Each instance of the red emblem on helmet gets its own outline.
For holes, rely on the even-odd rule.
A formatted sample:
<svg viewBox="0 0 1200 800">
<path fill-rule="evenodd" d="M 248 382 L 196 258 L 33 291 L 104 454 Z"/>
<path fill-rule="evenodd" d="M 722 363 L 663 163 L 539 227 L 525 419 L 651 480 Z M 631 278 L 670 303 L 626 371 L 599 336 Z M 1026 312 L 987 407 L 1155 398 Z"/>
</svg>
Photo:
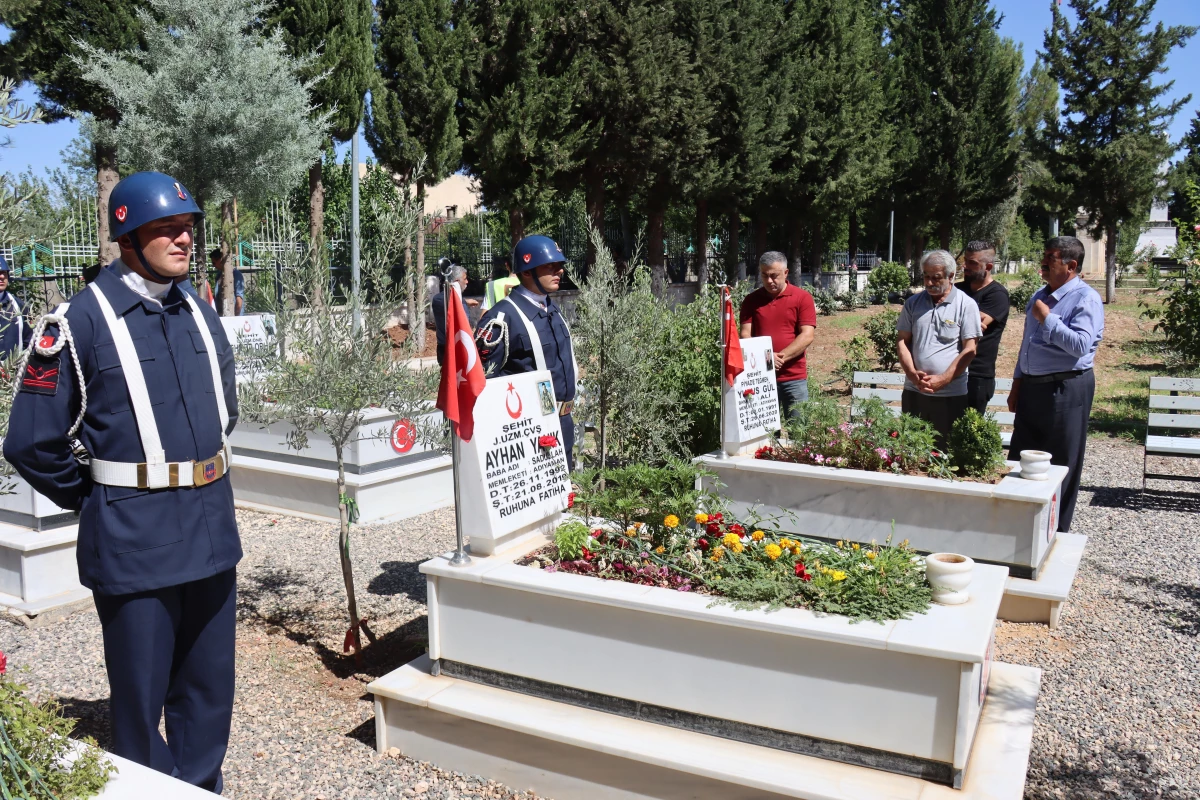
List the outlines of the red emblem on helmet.
<svg viewBox="0 0 1200 800">
<path fill-rule="evenodd" d="M 532 254 L 528 253 L 527 253 L 523 255 L 523 261 L 526 263 L 530 263 Z"/>
<path fill-rule="evenodd" d="M 114 216 L 118 222 L 123 223 L 127 216 L 127 207 L 123 205 L 117 208 L 114 212 Z"/>
<path fill-rule="evenodd" d="M 177 181 L 173 185 L 176 189 L 178 197 L 182 200 L 186 200 L 187 198 L 186 194 L 181 186 Z"/>
</svg>

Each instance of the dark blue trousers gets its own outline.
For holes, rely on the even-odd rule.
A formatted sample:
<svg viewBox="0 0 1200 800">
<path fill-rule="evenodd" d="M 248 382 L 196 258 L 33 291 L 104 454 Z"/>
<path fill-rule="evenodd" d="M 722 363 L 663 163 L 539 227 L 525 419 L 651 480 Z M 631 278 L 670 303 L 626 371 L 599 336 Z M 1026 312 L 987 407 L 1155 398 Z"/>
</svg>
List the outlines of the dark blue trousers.
<svg viewBox="0 0 1200 800">
<path fill-rule="evenodd" d="M 574 463 L 573 449 L 575 436 L 575 427 L 572 414 L 568 414 L 560 417 L 560 423 L 562 428 L 563 442 L 569 472 L 573 471 Z"/>
<path fill-rule="evenodd" d="M 235 684 L 235 620 L 236 578 L 234 568 L 212 577 L 158 590 L 122 595 L 94 595 L 103 631 L 106 665 L 111 689 L 110 713 L 115 754 L 215 793 L 222 792 L 221 768 L 229 740 Z M 165 714 L 166 742 L 159 733 L 159 723 Z"/>
</svg>

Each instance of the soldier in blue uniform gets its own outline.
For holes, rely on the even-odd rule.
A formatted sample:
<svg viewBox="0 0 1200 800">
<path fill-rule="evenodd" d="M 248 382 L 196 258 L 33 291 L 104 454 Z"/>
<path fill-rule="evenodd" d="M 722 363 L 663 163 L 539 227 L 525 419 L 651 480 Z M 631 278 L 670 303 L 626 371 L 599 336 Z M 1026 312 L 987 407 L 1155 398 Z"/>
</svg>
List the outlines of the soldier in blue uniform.
<svg viewBox="0 0 1200 800">
<path fill-rule="evenodd" d="M 575 433 L 572 412 L 578 372 L 570 332 L 561 312 L 550 296 L 560 288 L 566 259 L 557 244 L 549 237 L 537 235 L 523 238 L 514 248 L 511 263 L 520 283 L 508 295 L 489 309 L 479 323 L 477 342 L 487 378 L 543 370 L 551 371 L 555 397 L 558 403 L 568 468 L 574 470 L 573 449 Z"/>
<path fill-rule="evenodd" d="M 33 345 L 21 370 L 3 454 L 30 484 L 61 506 L 79 512 L 78 565 L 82 583 L 92 590 L 102 628 L 111 694 L 112 752 L 215 793 L 222 791 L 221 769 L 229 737 L 234 693 L 235 567 L 242 555 L 230 482 L 227 437 L 237 419 L 233 354 L 216 313 L 173 282 L 188 271 L 195 225 L 203 214 L 184 186 L 167 175 L 143 171 L 121 181 L 110 194 L 110 227 L 122 255 L 61 312 L 38 321 Z M 166 742 L 157 730 L 165 713 Z"/>
<path fill-rule="evenodd" d="M 24 317 L 24 304 L 10 292 L 11 269 L 6 259 L 0 254 L 0 361 L 15 351 L 22 350 L 29 345 L 31 329 Z"/>
</svg>

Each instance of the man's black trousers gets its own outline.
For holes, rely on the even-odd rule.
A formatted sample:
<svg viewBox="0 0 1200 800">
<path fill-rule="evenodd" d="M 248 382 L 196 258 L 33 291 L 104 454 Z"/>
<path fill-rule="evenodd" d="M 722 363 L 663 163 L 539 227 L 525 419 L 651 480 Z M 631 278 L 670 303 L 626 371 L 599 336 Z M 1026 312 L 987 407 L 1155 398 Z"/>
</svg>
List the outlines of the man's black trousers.
<svg viewBox="0 0 1200 800">
<path fill-rule="evenodd" d="M 1067 466 L 1068 474 L 1062 488 L 1058 532 L 1068 532 L 1072 521 L 1084 458 L 1089 420 L 1095 389 L 1094 371 L 1088 370 L 1080 374 L 1062 379 L 1031 383 L 1029 376 L 1022 380 L 1019 392 L 1009 456 L 1010 460 L 1019 460 L 1020 451 L 1025 449 L 1042 450 L 1052 454 L 1051 464 Z"/>
</svg>

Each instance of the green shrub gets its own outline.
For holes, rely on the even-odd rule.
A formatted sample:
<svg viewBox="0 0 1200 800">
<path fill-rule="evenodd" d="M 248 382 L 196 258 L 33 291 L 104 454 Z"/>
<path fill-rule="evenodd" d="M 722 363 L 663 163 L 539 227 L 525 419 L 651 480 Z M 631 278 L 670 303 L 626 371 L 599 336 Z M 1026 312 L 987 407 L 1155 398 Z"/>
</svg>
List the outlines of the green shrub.
<svg viewBox="0 0 1200 800">
<path fill-rule="evenodd" d="M 844 381 L 848 389 L 852 389 L 854 372 L 869 370 L 871 363 L 867 355 L 868 340 L 864 335 L 860 334 L 853 337 L 843 345 L 845 357 L 833 371 L 835 376 Z"/>
<path fill-rule="evenodd" d="M 787 422 L 788 444 L 772 448 L 762 456 L 782 461 L 878 471 L 911 472 L 929 472 L 940 477 L 951 477 L 939 468 L 934 457 L 934 430 L 930 423 L 910 415 L 897 415 L 879 397 L 856 401 L 854 424 L 846 421 L 843 408 L 832 398 L 815 398 L 802 405 L 792 419 Z"/>
<path fill-rule="evenodd" d="M 1185 268 L 1183 279 L 1173 279 L 1166 288 L 1167 295 L 1160 306 L 1152 306 L 1143 300 L 1138 303 L 1145 308 L 1143 317 L 1156 321 L 1154 328 L 1163 335 L 1170 363 L 1173 368 L 1190 368 L 1200 365 L 1200 337 L 1197 333 L 1200 328 L 1200 266 L 1190 265 Z"/>
<path fill-rule="evenodd" d="M 956 420 L 952 427 L 949 445 L 951 460 L 961 475 L 985 479 L 993 477 L 1004 465 L 1003 445 L 999 426 L 991 416 L 981 415 L 975 408 L 968 408 L 962 417 Z"/>
<path fill-rule="evenodd" d="M 819 314 L 827 316 L 832 315 L 839 309 L 840 304 L 837 295 L 831 290 L 819 287 L 811 286 L 810 290 L 814 303 Z"/>
<path fill-rule="evenodd" d="M 899 363 L 897 351 L 897 335 L 896 324 L 900 313 L 893 309 L 885 309 L 884 311 L 868 319 L 863 327 L 874 349 L 881 370 L 887 372 L 894 371 Z"/>
<path fill-rule="evenodd" d="M 910 287 L 910 277 L 907 269 L 904 265 L 897 262 L 881 262 L 868 272 L 866 294 L 876 302 L 887 302 L 890 293 L 902 294 Z"/>
<path fill-rule="evenodd" d="M 1023 312 L 1034 294 L 1038 290 L 1045 284 L 1038 269 L 1028 268 L 1020 271 L 1020 283 L 1014 287 L 1009 289 L 1011 306 Z"/>
<path fill-rule="evenodd" d="M 583 548 L 587 541 L 589 531 L 586 525 L 579 521 L 571 521 L 558 526 L 555 531 L 554 537 L 559 557 L 565 560 L 576 560 L 583 556 Z"/>
</svg>

